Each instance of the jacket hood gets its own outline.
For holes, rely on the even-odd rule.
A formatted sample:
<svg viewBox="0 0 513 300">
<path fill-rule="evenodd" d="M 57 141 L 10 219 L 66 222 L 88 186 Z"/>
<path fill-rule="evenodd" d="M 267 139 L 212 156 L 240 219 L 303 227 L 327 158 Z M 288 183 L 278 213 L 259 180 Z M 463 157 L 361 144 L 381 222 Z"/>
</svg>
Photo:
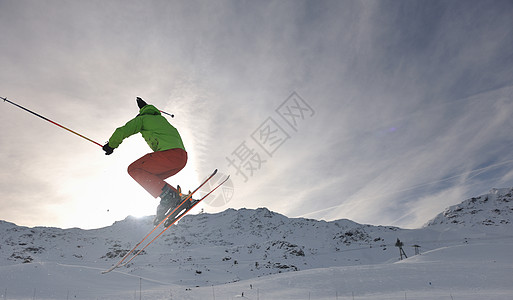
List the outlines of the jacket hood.
<svg viewBox="0 0 513 300">
<path fill-rule="evenodd" d="M 146 105 L 140 109 L 139 114 L 140 115 L 161 115 L 160 111 L 154 106 L 152 105 Z"/>
</svg>

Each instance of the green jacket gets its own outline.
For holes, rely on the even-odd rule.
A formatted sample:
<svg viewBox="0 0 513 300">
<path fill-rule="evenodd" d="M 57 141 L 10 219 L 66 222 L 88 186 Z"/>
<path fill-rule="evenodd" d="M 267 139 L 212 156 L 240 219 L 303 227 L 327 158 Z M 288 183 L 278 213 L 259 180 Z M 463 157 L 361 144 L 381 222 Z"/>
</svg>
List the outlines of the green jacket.
<svg viewBox="0 0 513 300">
<path fill-rule="evenodd" d="M 147 105 L 140 109 L 139 115 L 125 124 L 124 126 L 117 128 L 109 140 L 109 146 L 113 148 L 117 148 L 125 138 L 140 132 L 147 143 L 153 151 L 160 151 L 178 148 L 185 149 L 181 138 L 177 129 L 170 124 L 167 119 L 163 117 L 158 109 L 152 105 Z"/>
</svg>

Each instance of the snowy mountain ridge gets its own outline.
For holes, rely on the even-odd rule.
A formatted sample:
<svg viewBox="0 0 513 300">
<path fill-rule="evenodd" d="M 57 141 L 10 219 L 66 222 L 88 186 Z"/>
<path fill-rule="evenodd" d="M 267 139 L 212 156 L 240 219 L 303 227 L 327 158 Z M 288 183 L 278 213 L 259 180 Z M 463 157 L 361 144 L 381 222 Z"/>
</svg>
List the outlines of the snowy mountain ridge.
<svg viewBox="0 0 513 300">
<path fill-rule="evenodd" d="M 187 216 L 160 238 L 137 259 L 130 272 L 140 268 L 151 268 L 156 265 L 163 265 L 181 268 L 189 268 L 187 272 L 196 276 L 203 273 L 208 273 L 208 265 L 217 264 L 230 275 L 224 276 L 226 281 L 236 281 L 240 279 L 237 274 L 245 274 L 244 278 L 254 277 L 282 272 L 336 265 L 348 265 L 382 261 L 390 258 L 386 255 L 371 261 L 361 261 L 359 255 L 340 262 L 337 254 L 355 248 L 380 248 L 385 250 L 392 245 L 401 229 L 393 227 L 363 225 L 347 220 L 329 222 L 306 219 L 291 219 L 263 208 L 254 210 L 244 209 L 236 210 L 230 209 L 218 214 L 204 214 Z M 0 223 L 2 246 L 0 254 L 0 265 L 46 261 L 62 262 L 76 264 L 101 264 L 109 266 L 122 257 L 151 227 L 151 217 L 137 218 L 129 217 L 108 227 L 92 230 L 46 228 L 42 227 L 28 228 L 5 222 Z"/>
<path fill-rule="evenodd" d="M 449 207 L 426 224 L 426 226 L 436 226 L 440 225 L 462 227 L 479 228 L 483 229 L 489 227 L 512 226 L 513 216 L 513 188 L 506 188 L 498 189 L 494 188 L 487 194 L 468 199 L 458 204 Z"/>
<path fill-rule="evenodd" d="M 513 189 L 493 189 L 489 194 L 469 199 L 442 212 L 421 229 L 402 229 L 397 227 L 365 225 L 348 220 L 322 221 L 300 218 L 289 218 L 265 208 L 230 210 L 215 214 L 188 215 L 169 230 L 128 266 L 114 272 L 142 278 L 165 278 L 165 282 L 190 287 L 219 285 L 255 279 L 275 274 L 320 269 L 380 265 L 398 262 L 400 255 L 395 243 L 399 238 L 404 244 L 404 250 L 410 258 L 414 255 L 414 244 L 421 252 L 430 253 L 438 250 L 481 242 L 490 234 L 494 236 L 510 235 L 513 216 Z M 27 228 L 0 220 L 0 281 L 16 280 L 8 271 L 22 269 L 32 274 L 42 268 L 76 268 L 91 270 L 100 276 L 100 271 L 106 269 L 116 262 L 152 228 L 152 217 L 137 218 L 129 217 L 108 227 L 93 230 L 48 228 L 44 227 Z M 39 280 L 42 275 L 24 275 Z"/>
</svg>

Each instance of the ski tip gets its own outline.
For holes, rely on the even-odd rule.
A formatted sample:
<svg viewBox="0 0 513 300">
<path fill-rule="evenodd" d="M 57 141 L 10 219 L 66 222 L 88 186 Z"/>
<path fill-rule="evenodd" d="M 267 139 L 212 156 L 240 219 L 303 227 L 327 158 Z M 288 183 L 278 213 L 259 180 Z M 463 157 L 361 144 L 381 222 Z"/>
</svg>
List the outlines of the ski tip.
<svg viewBox="0 0 513 300">
<path fill-rule="evenodd" d="M 213 173 L 214 176 L 218 171 L 218 169 L 215 169 Z"/>
</svg>

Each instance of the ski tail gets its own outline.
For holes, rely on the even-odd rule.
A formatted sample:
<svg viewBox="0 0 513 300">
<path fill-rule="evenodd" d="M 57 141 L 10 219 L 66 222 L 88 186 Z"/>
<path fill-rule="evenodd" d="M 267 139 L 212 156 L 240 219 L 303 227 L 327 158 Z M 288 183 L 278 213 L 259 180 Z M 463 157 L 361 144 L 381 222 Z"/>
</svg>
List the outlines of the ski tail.
<svg viewBox="0 0 513 300">
<path fill-rule="evenodd" d="M 216 175 L 218 170 L 216 169 L 200 184 L 200 185 L 188 195 L 187 196 L 175 209 L 168 213 L 164 219 L 157 225 L 155 227 L 153 231 L 148 234 L 148 236 L 157 228 L 167 220 L 178 208 L 182 206 L 185 201 L 189 201 L 196 192 L 201 188 L 211 179 Z M 146 236 L 145 240 L 147 238 Z"/>
<path fill-rule="evenodd" d="M 200 202 L 206 198 L 225 183 L 230 178 L 229 174 L 222 182 L 217 185 L 209 192 L 197 200 L 192 199 L 190 204 L 185 208 L 181 209 L 185 211 L 179 211 L 177 215 L 172 219 L 168 216 L 167 220 L 164 224 L 164 227 L 168 227 L 172 225 L 189 211 Z"/>
<path fill-rule="evenodd" d="M 127 263 L 123 263 L 147 238 L 153 234 L 156 229 L 167 220 L 167 219 L 171 214 L 171 213 L 165 218 L 156 226 L 138 243 L 128 252 L 123 256 L 123 258 L 107 270 L 103 271 L 102 274 L 104 274 L 110 272 L 116 268 L 126 264 Z M 183 203 L 191 198 L 193 194 L 199 190 L 202 187 L 211 179 L 216 175 L 218 170 L 216 168 L 194 191 L 189 194 L 187 198 L 182 201 L 182 203 Z M 134 257 L 138 255 L 141 251 L 139 251 Z M 182 205 L 181 203 L 180 206 Z"/>
</svg>

